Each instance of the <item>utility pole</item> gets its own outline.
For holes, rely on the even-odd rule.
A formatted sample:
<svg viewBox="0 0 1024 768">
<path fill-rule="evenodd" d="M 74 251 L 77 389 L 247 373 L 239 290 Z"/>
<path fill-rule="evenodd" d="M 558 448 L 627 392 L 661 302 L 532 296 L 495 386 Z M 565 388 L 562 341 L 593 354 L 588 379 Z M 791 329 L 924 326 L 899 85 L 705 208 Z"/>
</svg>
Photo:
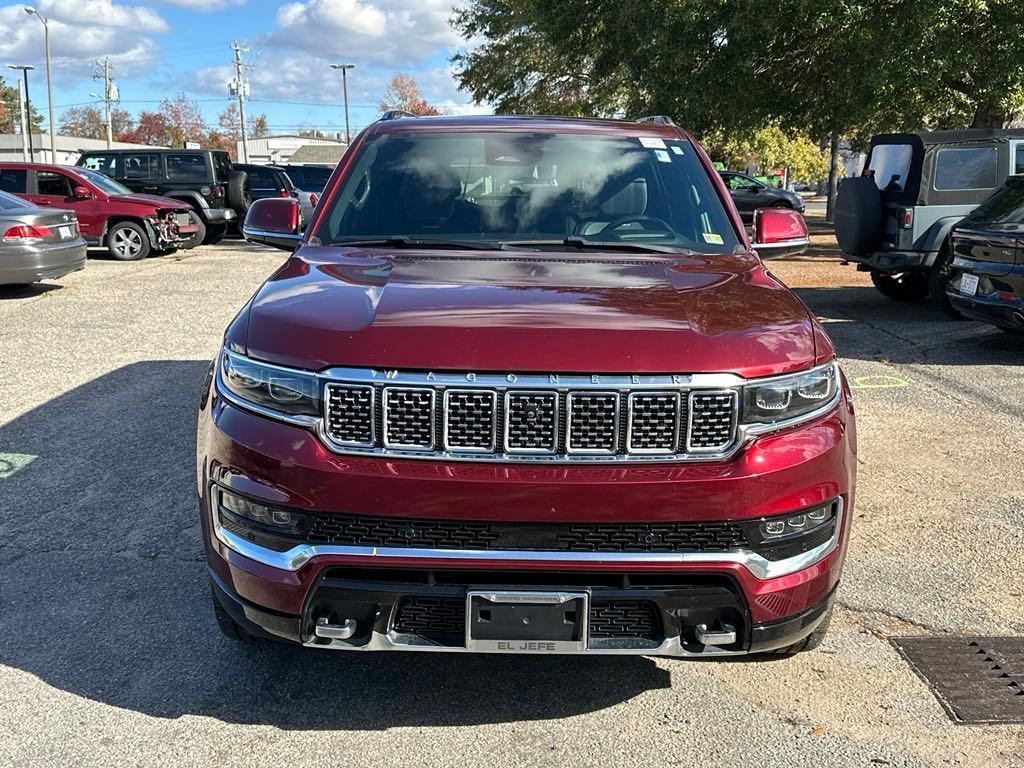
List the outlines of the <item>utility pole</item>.
<svg viewBox="0 0 1024 768">
<path fill-rule="evenodd" d="M 244 105 L 245 97 L 249 95 L 249 83 L 243 76 L 243 67 L 242 54 L 249 51 L 249 47 L 243 47 L 236 41 L 229 46 L 234 52 L 235 79 L 228 84 L 231 95 L 237 96 L 239 108 L 242 154 L 241 152 L 241 162 L 248 163 L 248 155 Z"/>
<path fill-rule="evenodd" d="M 355 64 L 347 63 L 339 64 L 330 64 L 331 69 L 340 70 L 342 75 L 343 85 L 344 112 L 345 116 L 345 127 L 346 145 L 350 144 L 349 118 L 347 88 L 347 71 L 354 68 Z"/>
<path fill-rule="evenodd" d="M 111 103 L 117 101 L 119 96 L 117 85 L 112 80 L 110 76 L 110 71 L 112 67 L 108 56 L 101 61 L 95 62 L 101 71 L 93 75 L 93 79 L 102 79 L 104 83 L 103 94 L 104 108 L 104 118 L 106 130 L 106 145 L 109 150 L 112 146 L 112 110 Z"/>
<path fill-rule="evenodd" d="M 57 163 L 55 144 L 55 137 L 57 128 L 54 117 L 51 70 L 51 59 L 49 38 L 48 19 L 44 17 L 33 7 L 25 7 L 24 10 L 27 14 L 36 16 L 44 26 L 44 40 L 47 88 L 50 142 L 51 154 L 50 163 Z"/>
<path fill-rule="evenodd" d="M 9 69 L 23 71 L 23 91 L 19 87 L 19 94 L 23 99 L 21 103 L 21 110 L 23 154 L 25 161 L 34 162 L 34 158 L 31 115 L 31 105 L 28 86 L 28 72 L 35 68 L 31 65 L 8 65 Z M 26 135 L 27 137 L 27 157 L 26 154 Z"/>
</svg>

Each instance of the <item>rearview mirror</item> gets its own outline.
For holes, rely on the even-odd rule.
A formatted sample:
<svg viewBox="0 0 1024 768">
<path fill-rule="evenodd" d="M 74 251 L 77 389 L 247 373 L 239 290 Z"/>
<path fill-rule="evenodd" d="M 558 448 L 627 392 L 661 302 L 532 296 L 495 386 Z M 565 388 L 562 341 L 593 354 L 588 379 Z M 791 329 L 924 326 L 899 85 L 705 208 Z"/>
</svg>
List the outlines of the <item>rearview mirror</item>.
<svg viewBox="0 0 1024 768">
<path fill-rule="evenodd" d="M 93 198 L 93 194 L 87 187 L 83 186 L 75 186 L 73 190 L 73 197 L 81 199 L 89 199 Z"/>
<path fill-rule="evenodd" d="M 776 258 L 794 255 L 804 252 L 809 244 L 809 236 L 806 223 L 802 215 L 794 210 L 779 208 L 757 209 L 754 214 L 754 238 L 753 247 L 762 259 Z"/>
<path fill-rule="evenodd" d="M 243 237 L 250 242 L 290 251 L 295 249 L 301 240 L 299 202 L 294 198 L 267 198 L 255 201 L 250 207 L 242 228 Z"/>
</svg>

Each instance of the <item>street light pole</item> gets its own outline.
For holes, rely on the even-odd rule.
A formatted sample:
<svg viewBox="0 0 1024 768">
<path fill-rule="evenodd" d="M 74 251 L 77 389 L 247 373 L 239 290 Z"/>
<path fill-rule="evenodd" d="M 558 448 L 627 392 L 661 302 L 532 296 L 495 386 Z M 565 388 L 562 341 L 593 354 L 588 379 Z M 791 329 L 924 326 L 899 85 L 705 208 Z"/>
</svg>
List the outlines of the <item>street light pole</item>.
<svg viewBox="0 0 1024 768">
<path fill-rule="evenodd" d="M 32 7 L 25 7 L 24 9 L 27 14 L 36 16 L 42 23 L 44 27 L 44 40 L 47 86 L 50 142 L 51 154 L 51 162 L 56 163 L 55 135 L 56 127 L 54 116 L 52 92 L 51 61 L 50 48 L 48 30 L 48 20 L 38 13 L 36 9 Z"/>
<path fill-rule="evenodd" d="M 31 65 L 8 65 L 8 68 L 14 70 L 21 70 L 23 73 L 23 91 L 19 89 L 19 95 L 23 95 L 21 102 L 21 119 L 23 138 L 23 155 L 25 155 L 26 149 L 26 133 L 27 135 L 27 157 L 23 158 L 29 162 L 34 162 L 33 140 L 32 135 L 31 112 L 31 104 L 29 96 L 28 83 L 28 71 L 35 68 Z"/>
<path fill-rule="evenodd" d="M 344 64 L 331 64 L 330 67 L 336 70 L 340 70 L 342 74 L 343 84 L 344 111 L 345 113 L 345 127 L 346 145 L 350 143 L 349 117 L 347 89 L 347 70 L 352 69 L 356 66 L 350 63 Z"/>
</svg>

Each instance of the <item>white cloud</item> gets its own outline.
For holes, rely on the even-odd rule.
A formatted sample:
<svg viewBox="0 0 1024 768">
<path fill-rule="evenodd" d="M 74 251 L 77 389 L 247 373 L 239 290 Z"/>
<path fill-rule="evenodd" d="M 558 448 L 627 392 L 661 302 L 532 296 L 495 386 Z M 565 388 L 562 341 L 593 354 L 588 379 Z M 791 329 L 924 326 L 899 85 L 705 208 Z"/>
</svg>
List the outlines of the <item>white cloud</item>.
<svg viewBox="0 0 1024 768">
<path fill-rule="evenodd" d="M 262 40 L 266 45 L 301 51 L 317 50 L 328 58 L 350 60 L 365 64 L 382 64 L 407 68 L 441 51 L 449 51 L 461 44 L 461 39 L 448 23 L 453 9 L 453 0 L 308 0 L 283 5 L 277 12 L 277 29 Z"/>
<path fill-rule="evenodd" d="M 149 35 L 168 31 L 168 26 L 160 15 L 145 7 L 122 5 L 109 0 L 48 0 L 37 4 L 38 11 L 48 19 L 54 67 L 65 75 L 82 75 L 84 67 L 95 58 L 109 55 L 115 65 L 138 67 L 152 62 L 157 46 Z M 38 19 L 25 13 L 23 5 L 0 7 L 0 28 L 5 32 L 0 37 L 0 61 L 41 65 L 43 60 L 43 29 Z"/>
<path fill-rule="evenodd" d="M 214 11 L 221 10 L 227 7 L 240 5 L 244 4 L 245 0 L 161 0 L 161 2 L 198 11 Z"/>
</svg>

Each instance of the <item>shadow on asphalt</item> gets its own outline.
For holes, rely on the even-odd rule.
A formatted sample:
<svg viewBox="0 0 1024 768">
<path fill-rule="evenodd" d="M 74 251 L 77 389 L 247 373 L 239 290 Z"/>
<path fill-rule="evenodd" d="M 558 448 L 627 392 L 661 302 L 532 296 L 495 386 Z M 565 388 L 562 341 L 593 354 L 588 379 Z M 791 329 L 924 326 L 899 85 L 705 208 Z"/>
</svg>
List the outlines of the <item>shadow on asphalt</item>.
<svg viewBox="0 0 1024 768">
<path fill-rule="evenodd" d="M 0 302 L 10 299 L 23 299 L 36 297 L 63 288 L 61 284 L 37 282 L 25 285 L 0 285 Z"/>
<path fill-rule="evenodd" d="M 822 288 L 797 288 L 793 291 L 825 322 L 824 327 L 832 338 L 841 357 L 868 360 L 885 360 L 895 364 L 1024 365 L 1024 337 L 1014 336 L 986 323 L 952 319 L 931 302 L 902 303 L 887 299 L 871 286 L 843 286 Z"/>
<path fill-rule="evenodd" d="M 222 638 L 214 623 L 198 524 L 194 483 L 194 418 L 207 361 L 148 361 L 124 367 L 56 398 L 0 428 L 0 452 L 38 457 L 0 484 L 0 663 L 33 675 L 58 690 L 155 717 L 206 716 L 229 722 L 267 724 L 290 729 L 376 730 L 399 726 L 480 724 L 561 718 L 613 706 L 651 689 L 670 687 L 670 673 L 644 657 L 508 657 L 395 653 L 373 654 L 310 652 L 283 646 L 248 648 Z"/>
</svg>

